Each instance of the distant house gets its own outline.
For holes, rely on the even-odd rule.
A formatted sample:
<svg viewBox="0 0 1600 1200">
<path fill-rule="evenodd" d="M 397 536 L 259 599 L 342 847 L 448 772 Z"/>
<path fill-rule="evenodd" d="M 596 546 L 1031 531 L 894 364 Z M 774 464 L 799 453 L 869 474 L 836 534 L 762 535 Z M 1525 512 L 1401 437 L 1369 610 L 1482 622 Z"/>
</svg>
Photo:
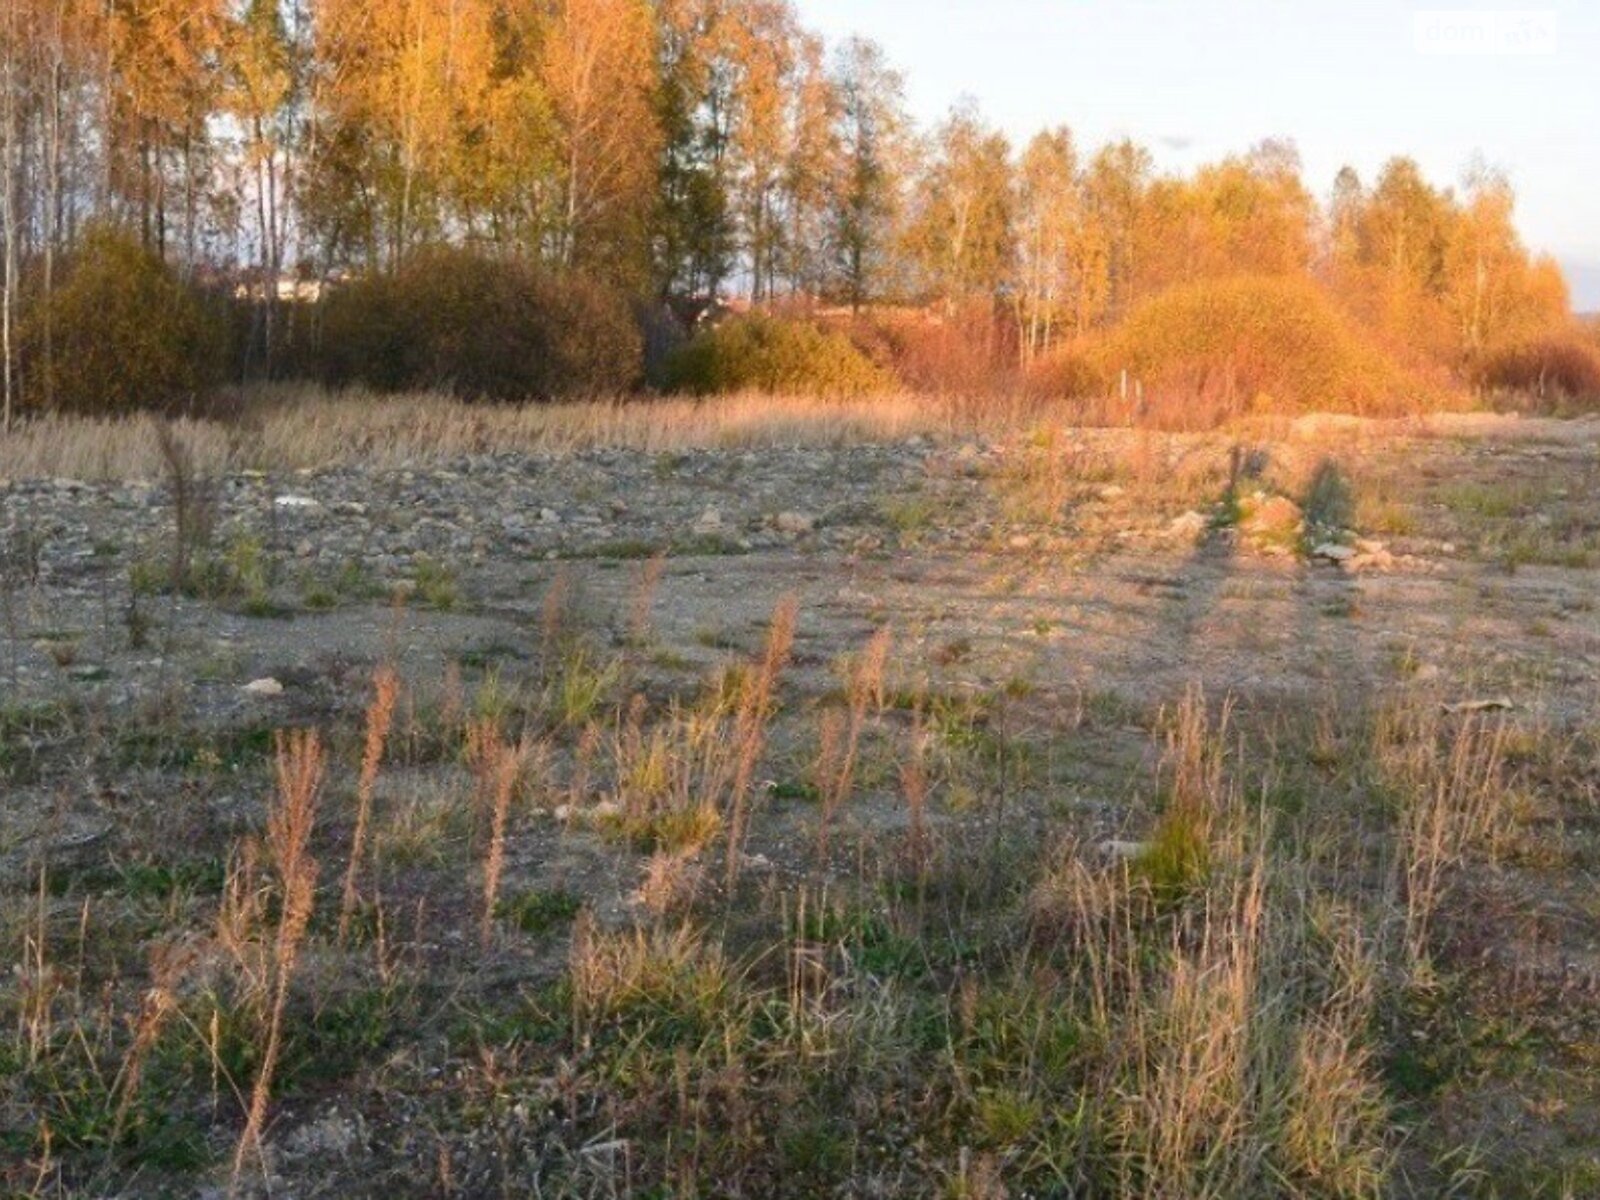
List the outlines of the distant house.
<svg viewBox="0 0 1600 1200">
<path fill-rule="evenodd" d="M 317 278 L 308 278 L 284 275 L 278 278 L 273 289 L 277 302 L 289 304 L 315 304 L 323 298 L 326 287 L 336 281 Z M 233 292 L 235 299 L 242 301 L 259 301 L 263 299 L 267 289 L 260 280 L 244 279 L 234 285 Z"/>
</svg>

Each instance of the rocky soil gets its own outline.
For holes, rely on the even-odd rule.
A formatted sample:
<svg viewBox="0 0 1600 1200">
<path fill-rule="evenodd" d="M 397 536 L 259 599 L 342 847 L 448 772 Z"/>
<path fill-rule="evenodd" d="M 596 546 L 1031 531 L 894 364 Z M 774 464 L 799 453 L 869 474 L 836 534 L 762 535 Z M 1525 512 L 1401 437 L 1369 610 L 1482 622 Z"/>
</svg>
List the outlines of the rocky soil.
<svg viewBox="0 0 1600 1200">
<path fill-rule="evenodd" d="M 1130 689 L 1139 702 L 1157 701 L 1170 681 L 1197 676 L 1224 688 L 1300 688 L 1328 673 L 1382 683 L 1386 660 L 1404 655 L 1420 673 L 1511 686 L 1557 704 L 1598 665 L 1591 588 L 1600 559 L 1600 520 L 1585 499 L 1597 469 L 1594 445 L 1560 426 L 1545 441 L 1524 421 L 1515 439 L 1348 440 L 1329 452 L 1313 441 L 1257 447 L 1258 467 L 1231 483 L 1233 443 L 1214 438 L 1078 433 L 1044 445 L 908 444 L 659 455 L 604 451 L 563 458 L 482 457 L 434 470 L 373 473 L 359 468 L 188 481 L 190 511 L 179 516 L 170 480 L 111 485 L 64 480 L 15 481 L 0 488 L 0 541 L 5 561 L 0 668 L 13 704 L 70 695 L 116 706 L 176 684 L 220 710 L 243 705 L 243 686 L 267 674 L 314 677 L 319 661 L 367 661 L 401 630 L 407 652 L 425 661 L 529 634 L 544 590 L 559 573 L 579 582 L 590 615 L 623 626 L 640 563 L 660 554 L 668 563 L 654 607 L 665 641 L 693 659 L 721 636 L 740 641 L 787 590 L 800 593 L 806 634 L 826 645 L 887 620 L 930 654 L 957 643 L 970 648 L 953 662 L 975 687 L 1022 675 L 1041 688 Z M 1354 490 L 1381 493 L 1383 529 L 1359 528 L 1363 497 L 1331 527 L 1309 523 L 1296 490 L 1324 458 L 1336 463 Z M 175 594 L 168 583 L 180 552 L 199 581 Z"/>
<path fill-rule="evenodd" d="M 1195 684 L 1263 719 L 1316 704 L 1358 715 L 1405 691 L 1456 711 L 1500 711 L 1542 728 L 1592 722 L 1600 670 L 1600 427 L 1528 422 L 1419 438 L 1397 429 L 1344 429 L 1247 444 L 1223 437 L 1060 431 L 1005 443 L 928 441 L 812 448 L 465 458 L 442 468 L 375 472 L 354 465 L 314 472 L 108 484 L 26 479 L 0 485 L 0 888 L 25 898 L 37 865 L 158 859 L 175 843 L 220 841 L 249 826 L 259 808 L 264 738 L 285 725 L 351 726 L 366 701 L 373 665 L 387 661 L 430 704 L 453 691 L 500 698 L 546 685 L 551 622 L 565 621 L 620 668 L 600 686 L 669 702 L 760 647 L 775 606 L 792 594 L 801 614 L 767 795 L 748 849 L 752 869 L 797 877 L 808 871 L 814 804 L 794 797 L 808 746 L 798 716 L 840 690 L 844 660 L 883 627 L 892 631 L 891 690 L 983 712 L 981 738 L 1017 739 L 1043 765 L 1025 785 L 1028 820 L 1066 820 L 1111 854 L 1135 842 L 1147 817 L 1127 779 L 1151 758 L 1158 713 Z M 622 921 L 638 899 L 639 862 L 547 811 L 511 847 L 507 888 L 558 878 L 606 921 Z M 1572 879 L 1505 878 L 1547 920 L 1527 970 L 1598 979 L 1594 912 Z M 288 1106 L 277 1138 L 289 1170 L 314 1162 L 330 1181 L 379 1117 L 337 1100 Z M 385 777 L 386 803 L 401 807 L 437 786 L 437 765 Z M 435 1151 L 402 1111 L 381 1117 L 413 1166 Z M 904 821 L 899 800 L 881 795 L 848 814 L 858 829 Z M 545 951 L 475 981 L 490 988 L 549 972 L 554 959 Z M 435 948 L 459 956 L 470 948 L 455 931 Z M 972 821 L 953 794 L 940 820 Z"/>
</svg>

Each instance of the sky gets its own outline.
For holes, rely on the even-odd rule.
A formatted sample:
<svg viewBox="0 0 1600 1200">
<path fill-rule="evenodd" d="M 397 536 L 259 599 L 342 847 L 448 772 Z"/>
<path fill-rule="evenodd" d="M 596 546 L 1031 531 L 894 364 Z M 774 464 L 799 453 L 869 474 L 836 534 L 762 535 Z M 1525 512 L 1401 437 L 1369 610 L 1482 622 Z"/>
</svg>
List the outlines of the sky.
<svg viewBox="0 0 1600 1200">
<path fill-rule="evenodd" d="M 1308 185 L 1324 199 L 1337 169 L 1348 162 L 1370 183 L 1387 157 L 1412 155 L 1436 184 L 1456 184 L 1475 157 L 1507 172 L 1518 192 L 1519 226 L 1531 248 L 1553 254 L 1565 268 L 1578 310 L 1600 310 L 1600 1 L 1562 0 L 1519 10 L 1458 3 L 1449 9 L 1354 0 L 797 0 L 806 23 L 834 43 L 853 32 L 875 39 L 905 76 L 908 103 L 917 119 L 931 125 L 964 96 L 1019 142 L 1044 126 L 1066 123 L 1086 147 L 1127 135 L 1149 147 L 1162 169 L 1179 171 L 1245 149 L 1266 137 L 1290 137 L 1300 149 Z"/>
</svg>

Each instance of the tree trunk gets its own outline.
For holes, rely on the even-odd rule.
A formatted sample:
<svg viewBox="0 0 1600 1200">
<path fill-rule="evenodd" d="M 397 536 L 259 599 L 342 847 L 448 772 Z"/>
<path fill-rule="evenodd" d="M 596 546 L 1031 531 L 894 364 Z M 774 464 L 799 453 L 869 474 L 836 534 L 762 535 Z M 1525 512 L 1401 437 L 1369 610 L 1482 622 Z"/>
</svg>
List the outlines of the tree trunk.
<svg viewBox="0 0 1600 1200">
<path fill-rule="evenodd" d="M 0 114 L 3 127 L 0 131 L 0 205 L 0 234 L 4 240 L 3 281 L 0 286 L 0 373 L 3 377 L 3 398 L 0 402 L 0 430 L 10 432 L 16 400 L 17 383 L 13 369 L 13 322 L 18 273 L 18 226 L 16 210 L 17 158 L 16 99 L 17 86 L 16 5 L 8 2 L 4 44 L 3 78 L 4 106 Z"/>
</svg>

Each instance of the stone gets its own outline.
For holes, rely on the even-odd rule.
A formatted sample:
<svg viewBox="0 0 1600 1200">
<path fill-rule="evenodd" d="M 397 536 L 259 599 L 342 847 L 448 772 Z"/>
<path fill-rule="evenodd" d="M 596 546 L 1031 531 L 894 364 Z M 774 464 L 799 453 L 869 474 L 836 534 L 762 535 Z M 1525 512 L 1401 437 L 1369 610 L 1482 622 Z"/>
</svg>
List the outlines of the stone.
<svg viewBox="0 0 1600 1200">
<path fill-rule="evenodd" d="M 1353 547 L 1337 543 L 1324 543 L 1315 547 L 1312 552 L 1312 557 L 1336 563 L 1344 563 L 1356 557 L 1357 551 Z"/>
<path fill-rule="evenodd" d="M 1348 560 L 1347 567 L 1353 571 L 1365 571 L 1369 570 L 1388 571 L 1394 569 L 1398 564 L 1393 555 L 1386 549 L 1380 546 L 1376 550 L 1358 553 Z"/>
<path fill-rule="evenodd" d="M 778 513 L 774 520 L 774 526 L 781 532 L 798 535 L 810 533 L 815 529 L 816 523 L 815 518 L 808 514 L 795 511 L 786 511 Z"/>
<path fill-rule="evenodd" d="M 1206 518 L 1200 513 L 1190 510 L 1175 518 L 1166 528 L 1166 535 L 1170 537 L 1192 539 L 1197 538 L 1205 529 L 1207 525 Z"/>
<path fill-rule="evenodd" d="M 1246 502 L 1239 525 L 1242 532 L 1253 538 L 1283 539 L 1298 536 L 1303 528 L 1303 515 L 1299 506 L 1284 496 L 1263 496 L 1259 494 Z"/>
<path fill-rule="evenodd" d="M 271 677 L 264 677 L 253 681 L 243 686 L 242 690 L 245 694 L 259 698 L 269 698 L 281 696 L 284 692 L 284 685 L 276 679 Z"/>
<path fill-rule="evenodd" d="M 1105 857 L 1116 861 L 1129 862 L 1144 857 L 1151 848 L 1150 842 L 1112 839 L 1099 844 L 1098 850 Z"/>
<path fill-rule="evenodd" d="M 356 1122 L 336 1112 L 294 1130 L 286 1140 L 286 1149 L 294 1155 L 345 1155 L 357 1145 L 361 1135 Z"/>
<path fill-rule="evenodd" d="M 1509 697 L 1499 696 L 1452 703 L 1447 703 L 1442 706 L 1445 712 L 1453 715 L 1513 710 L 1516 706 Z"/>
<path fill-rule="evenodd" d="M 321 507 L 320 502 L 311 497 L 298 494 L 283 494 L 274 498 L 275 507 L 282 510 L 308 510 Z"/>
</svg>

